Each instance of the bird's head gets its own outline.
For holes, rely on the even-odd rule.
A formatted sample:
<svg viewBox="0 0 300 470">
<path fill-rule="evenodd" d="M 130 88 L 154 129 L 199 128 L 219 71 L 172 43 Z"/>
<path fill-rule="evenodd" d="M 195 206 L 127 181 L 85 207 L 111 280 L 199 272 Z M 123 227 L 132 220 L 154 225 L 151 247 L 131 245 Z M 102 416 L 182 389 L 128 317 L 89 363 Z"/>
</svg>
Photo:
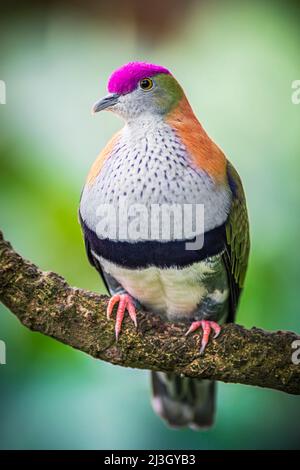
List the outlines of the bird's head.
<svg viewBox="0 0 300 470">
<path fill-rule="evenodd" d="M 141 62 L 132 62 L 125 65 L 113 72 L 108 81 L 108 88 L 109 94 L 94 104 L 93 111 L 95 113 L 102 110 L 108 110 L 114 112 L 122 117 L 127 121 L 137 119 L 144 115 L 160 116 L 161 117 L 169 113 L 178 104 L 184 93 L 181 87 L 169 71 L 164 67 L 152 64 Z"/>
</svg>

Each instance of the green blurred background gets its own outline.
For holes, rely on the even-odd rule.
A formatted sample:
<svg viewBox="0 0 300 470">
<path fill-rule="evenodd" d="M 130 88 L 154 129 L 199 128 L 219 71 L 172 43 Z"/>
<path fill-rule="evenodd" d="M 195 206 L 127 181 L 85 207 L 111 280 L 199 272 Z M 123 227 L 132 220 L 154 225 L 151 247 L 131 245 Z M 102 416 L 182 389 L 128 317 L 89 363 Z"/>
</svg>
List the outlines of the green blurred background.
<svg viewBox="0 0 300 470">
<path fill-rule="evenodd" d="M 143 60 L 159 63 L 171 69 L 183 86 L 199 118 L 210 135 L 224 150 L 241 174 L 247 195 L 252 233 L 252 250 L 246 286 L 238 314 L 238 322 L 248 327 L 255 325 L 267 329 L 289 329 L 299 332 L 299 300 L 300 258 L 298 244 L 300 229 L 300 105 L 292 105 L 292 81 L 300 78 L 300 11 L 295 2 L 208 2 L 172 0 L 146 2 L 113 0 L 77 2 L 27 2 L 23 10 L 13 2 L 2 7 L 0 22 L 0 79 L 5 80 L 7 88 L 7 105 L 0 105 L 0 161 L 1 229 L 17 250 L 45 270 L 56 270 L 74 285 L 104 293 L 97 274 L 87 263 L 77 217 L 80 192 L 90 165 L 107 140 L 122 124 L 110 113 L 92 117 L 89 111 L 93 102 L 106 93 L 106 81 L 112 70 L 131 60 Z M 7 364 L 0 366 L 0 448 L 5 449 L 172 449 L 291 449 L 300 447 L 300 398 L 269 390 L 230 384 L 219 384 L 216 426 L 207 432 L 176 431 L 166 428 L 150 407 L 148 373 L 108 365 L 23 327 L 2 305 L 0 311 L 0 338 L 7 344 Z"/>
</svg>

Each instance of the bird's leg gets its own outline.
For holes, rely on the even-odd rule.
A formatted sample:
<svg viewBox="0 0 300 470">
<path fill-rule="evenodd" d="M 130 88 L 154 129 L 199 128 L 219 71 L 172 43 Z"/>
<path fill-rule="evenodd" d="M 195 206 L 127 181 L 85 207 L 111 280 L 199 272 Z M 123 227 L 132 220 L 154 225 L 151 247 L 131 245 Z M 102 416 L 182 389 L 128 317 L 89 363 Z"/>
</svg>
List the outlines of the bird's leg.
<svg viewBox="0 0 300 470">
<path fill-rule="evenodd" d="M 115 325 L 115 333 L 116 339 L 117 341 L 120 333 L 125 312 L 127 310 L 131 319 L 137 328 L 136 310 L 134 303 L 130 295 L 128 294 L 115 294 L 110 298 L 107 308 L 107 318 L 110 319 L 114 307 L 117 302 L 119 303 L 117 310 Z"/>
<path fill-rule="evenodd" d="M 201 356 L 204 352 L 209 340 L 211 331 L 212 330 L 215 332 L 214 339 L 218 337 L 220 333 L 221 329 L 220 325 L 217 323 L 213 321 L 206 320 L 202 320 L 198 321 L 194 321 L 187 332 L 186 335 L 188 335 L 193 332 L 202 327 L 203 333 L 201 344 L 200 352 Z"/>
</svg>

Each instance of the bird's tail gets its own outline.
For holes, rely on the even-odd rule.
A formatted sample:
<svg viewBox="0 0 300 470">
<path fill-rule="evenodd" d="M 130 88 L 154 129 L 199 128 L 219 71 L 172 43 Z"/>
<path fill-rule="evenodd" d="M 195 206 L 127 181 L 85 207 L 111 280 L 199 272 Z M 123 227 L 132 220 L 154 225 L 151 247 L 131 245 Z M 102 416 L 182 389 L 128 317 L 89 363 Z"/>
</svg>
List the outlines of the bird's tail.
<svg viewBox="0 0 300 470">
<path fill-rule="evenodd" d="M 168 423 L 171 427 L 189 427 L 196 430 L 211 427 L 214 421 L 215 400 L 216 390 L 216 384 L 214 381 L 194 379 L 194 378 L 183 377 L 173 374 L 168 374 L 160 372 L 152 372 L 152 387 L 153 393 L 152 404 L 154 411 Z"/>
</svg>

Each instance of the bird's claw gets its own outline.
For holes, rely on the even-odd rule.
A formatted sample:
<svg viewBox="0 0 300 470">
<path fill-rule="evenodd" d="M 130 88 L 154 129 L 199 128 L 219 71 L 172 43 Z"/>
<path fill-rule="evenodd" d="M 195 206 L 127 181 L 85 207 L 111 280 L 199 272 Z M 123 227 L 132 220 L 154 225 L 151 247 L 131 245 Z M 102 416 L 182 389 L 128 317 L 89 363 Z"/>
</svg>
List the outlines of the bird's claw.
<svg viewBox="0 0 300 470">
<path fill-rule="evenodd" d="M 119 302 L 116 315 L 115 328 L 115 335 L 117 342 L 118 340 L 119 334 L 122 328 L 122 324 L 126 309 L 136 328 L 137 326 L 136 310 L 132 299 L 130 295 L 126 294 L 114 294 L 110 299 L 107 308 L 107 317 L 109 320 L 112 314 L 115 303 Z"/>
<path fill-rule="evenodd" d="M 191 325 L 189 329 L 186 333 L 186 336 L 200 328 L 202 328 L 203 332 L 202 340 L 201 342 L 200 355 L 204 354 L 204 352 L 209 340 L 211 331 L 212 330 L 215 332 L 214 339 L 218 337 L 220 333 L 221 329 L 220 325 L 217 323 L 213 321 L 203 320 L 199 320 L 201 321 L 194 321 Z"/>
</svg>

